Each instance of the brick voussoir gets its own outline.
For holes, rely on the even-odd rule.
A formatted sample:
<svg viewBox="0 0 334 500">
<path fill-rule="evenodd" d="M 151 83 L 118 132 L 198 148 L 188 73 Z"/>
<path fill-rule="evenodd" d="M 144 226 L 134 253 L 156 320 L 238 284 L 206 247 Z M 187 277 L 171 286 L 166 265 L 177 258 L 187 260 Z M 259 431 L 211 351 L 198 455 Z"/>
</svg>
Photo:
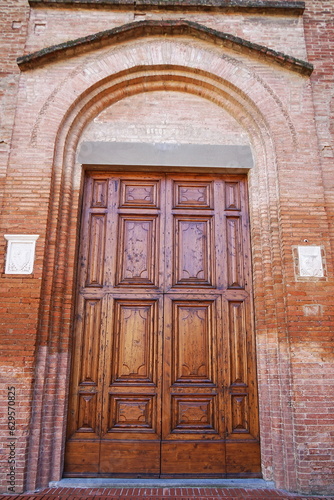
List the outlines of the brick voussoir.
<svg viewBox="0 0 334 500">
<path fill-rule="evenodd" d="M 215 10 L 224 11 L 228 10 L 239 11 L 251 11 L 271 13 L 283 13 L 301 15 L 305 9 L 305 1 L 284 1 L 274 0 L 270 1 L 258 0 L 29 0 L 29 4 L 33 7 L 44 6 L 75 6 L 119 8 L 124 6 L 129 7 L 151 9 L 149 8 L 168 10 L 176 10 L 180 9 L 185 10 L 189 9 L 204 10 Z"/>
<path fill-rule="evenodd" d="M 148 20 L 131 23 L 66 42 L 48 47 L 36 52 L 22 56 L 16 59 L 21 70 L 31 69 L 40 65 L 50 63 L 56 59 L 77 54 L 92 46 L 104 46 L 109 44 L 123 42 L 137 37 L 146 36 L 170 35 L 173 36 L 189 36 L 236 49 L 260 56 L 282 66 L 305 75 L 310 75 L 313 70 L 313 65 L 307 62 L 258 44 L 246 40 L 228 33 L 221 32 L 191 21 L 176 21 L 172 20 L 162 21 L 149 21 Z"/>
</svg>

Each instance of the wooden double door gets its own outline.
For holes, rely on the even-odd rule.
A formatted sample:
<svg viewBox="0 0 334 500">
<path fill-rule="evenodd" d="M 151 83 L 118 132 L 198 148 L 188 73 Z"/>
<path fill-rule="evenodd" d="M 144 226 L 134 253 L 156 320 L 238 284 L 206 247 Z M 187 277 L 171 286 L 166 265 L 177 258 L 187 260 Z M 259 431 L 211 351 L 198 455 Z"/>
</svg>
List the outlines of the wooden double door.
<svg viewBox="0 0 334 500">
<path fill-rule="evenodd" d="M 79 286 L 76 312 L 67 440 L 64 472 L 65 476 L 198 477 L 259 476 L 260 468 L 254 337 L 252 323 L 249 228 L 245 177 L 231 175 L 131 174 L 87 172 L 85 181 L 79 262 Z"/>
</svg>

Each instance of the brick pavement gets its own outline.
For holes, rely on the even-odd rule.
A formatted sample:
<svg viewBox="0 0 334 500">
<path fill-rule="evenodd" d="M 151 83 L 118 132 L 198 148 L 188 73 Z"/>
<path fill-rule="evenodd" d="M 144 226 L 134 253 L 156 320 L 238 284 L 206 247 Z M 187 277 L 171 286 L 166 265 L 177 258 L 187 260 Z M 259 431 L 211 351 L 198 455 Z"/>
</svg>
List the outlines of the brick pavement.
<svg viewBox="0 0 334 500">
<path fill-rule="evenodd" d="M 262 500 L 267 499 L 278 500 L 303 500 L 307 499 L 318 500 L 334 500 L 334 496 L 311 496 L 289 493 L 283 490 L 269 489 L 239 488 L 182 488 L 178 487 L 174 488 L 129 488 L 125 487 L 121 488 L 56 488 L 47 488 L 34 493 L 4 495 L 0 495 L 0 500 L 79 500 L 90 499 L 95 496 L 98 500 L 141 500 L 145 499 L 152 500 L 191 500 L 195 499 L 212 500 L 218 500 L 222 499 L 233 500 L 245 499 L 250 500 Z"/>
</svg>

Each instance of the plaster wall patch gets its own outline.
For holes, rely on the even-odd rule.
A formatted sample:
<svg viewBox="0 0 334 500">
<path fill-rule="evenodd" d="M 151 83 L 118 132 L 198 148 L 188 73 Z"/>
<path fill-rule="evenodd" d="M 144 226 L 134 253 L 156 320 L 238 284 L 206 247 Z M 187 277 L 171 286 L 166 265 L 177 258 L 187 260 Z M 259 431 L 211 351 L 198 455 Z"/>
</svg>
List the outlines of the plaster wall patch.
<svg viewBox="0 0 334 500">
<path fill-rule="evenodd" d="M 32 235 L 8 234 L 3 236 L 8 242 L 6 259 L 5 274 L 32 274 L 33 270 L 35 255 L 36 242 L 40 235 Z"/>
</svg>

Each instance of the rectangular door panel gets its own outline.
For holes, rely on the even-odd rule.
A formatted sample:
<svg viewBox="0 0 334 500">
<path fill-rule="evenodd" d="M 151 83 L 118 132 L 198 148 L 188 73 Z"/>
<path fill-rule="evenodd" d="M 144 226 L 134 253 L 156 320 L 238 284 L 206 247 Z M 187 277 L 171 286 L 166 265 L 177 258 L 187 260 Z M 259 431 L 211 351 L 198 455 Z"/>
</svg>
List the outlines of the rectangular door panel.
<svg viewBox="0 0 334 500">
<path fill-rule="evenodd" d="M 149 216 L 119 215 L 119 232 L 118 236 L 119 248 L 117 262 L 117 272 L 116 285 L 139 286 L 158 286 L 157 279 L 157 274 L 159 267 L 158 257 L 159 237 L 157 233 L 158 215 Z"/>
<path fill-rule="evenodd" d="M 175 215 L 174 220 L 174 227 L 173 231 L 175 240 L 173 266 L 174 286 L 213 286 L 213 270 L 214 262 L 212 259 L 212 249 L 214 245 L 212 230 L 212 217 L 207 217 Z"/>
<path fill-rule="evenodd" d="M 84 302 L 84 320 L 82 336 L 79 383 L 80 386 L 98 386 L 99 365 L 100 355 L 101 316 L 101 299 L 87 298 Z"/>
<path fill-rule="evenodd" d="M 78 395 L 78 404 L 76 429 L 76 433 L 81 433 L 90 434 L 87 438 L 98 437 L 97 426 L 97 393 L 91 392 L 82 392 L 82 389 Z"/>
<path fill-rule="evenodd" d="M 126 441 L 117 441 L 117 445 L 115 441 L 102 441 L 101 444 L 100 473 L 112 476 L 135 475 L 156 475 L 160 475 L 160 442 L 144 441 L 128 440 Z"/>
<path fill-rule="evenodd" d="M 207 434 L 218 434 L 218 428 L 217 415 L 218 411 L 217 404 L 217 394 L 211 394 L 207 395 L 203 394 L 199 395 L 182 395 L 174 394 L 171 398 L 172 421 L 171 434 L 177 435 L 178 434 L 189 434 L 189 432 L 202 435 Z"/>
<path fill-rule="evenodd" d="M 214 300 L 208 301 L 203 298 L 193 296 L 193 300 L 183 300 L 173 299 L 169 296 L 165 296 L 167 301 L 171 300 L 171 315 L 170 319 L 171 330 L 170 337 L 166 337 L 166 343 L 170 341 L 171 357 L 171 366 L 172 370 L 170 384 L 184 384 L 189 385 L 206 384 L 215 385 L 216 381 L 215 373 L 213 363 L 213 352 L 216 347 L 215 339 L 216 331 L 215 323 L 216 319 L 216 309 Z M 166 356 L 169 350 L 169 345 L 165 345 Z M 166 315 L 168 319 L 168 313 L 166 309 Z"/>
<path fill-rule="evenodd" d="M 245 301 L 228 301 L 228 314 L 229 330 L 230 350 L 231 354 L 230 361 L 230 383 L 235 386 L 247 386 L 247 347 L 246 328 Z"/>
<path fill-rule="evenodd" d="M 213 182 L 211 182 L 188 180 L 179 181 L 175 180 L 173 183 L 173 208 L 175 209 L 179 208 L 188 209 L 213 209 Z"/>
<path fill-rule="evenodd" d="M 243 477 L 259 477 L 261 470 L 261 462 L 259 444 L 257 441 L 249 442 L 243 442 L 241 441 L 236 443 L 228 442 L 226 444 L 226 473 L 229 475 Z"/>
<path fill-rule="evenodd" d="M 105 243 L 106 221 L 106 214 L 92 213 L 90 216 L 89 225 L 88 248 L 88 261 L 86 281 L 86 287 L 103 287 L 104 271 Z"/>
<path fill-rule="evenodd" d="M 87 477 L 98 474 L 99 470 L 100 448 L 100 441 L 68 441 L 66 447 L 64 468 L 67 476 L 74 477 L 82 475 Z"/>
<path fill-rule="evenodd" d="M 160 180 L 151 180 L 147 179 L 143 180 L 135 179 L 125 179 L 120 181 L 120 201 L 119 208 L 159 208 L 160 204 Z"/>
<path fill-rule="evenodd" d="M 108 178 L 96 178 L 91 178 L 90 181 L 91 185 L 88 188 L 88 194 L 91 188 L 91 195 L 89 203 L 90 208 L 108 208 L 108 185 L 109 181 Z"/>
<path fill-rule="evenodd" d="M 112 374 L 110 385 L 119 384 L 138 385 L 156 384 L 157 376 L 156 370 L 157 366 L 158 331 L 158 305 L 156 301 L 136 299 L 138 300 L 114 300 L 114 309 L 113 339 L 111 356 Z"/>
<path fill-rule="evenodd" d="M 240 184 L 242 184 L 238 181 L 228 181 L 226 182 L 225 183 L 225 210 L 230 211 L 241 210 L 241 201 Z"/>
<path fill-rule="evenodd" d="M 228 439 L 244 441 L 258 439 L 258 412 L 255 385 L 256 376 L 255 367 L 255 349 L 250 314 L 249 297 L 238 300 L 223 300 L 224 336 L 225 351 L 224 356 L 225 360 L 224 365 L 226 393 L 226 399 L 225 403 L 226 411 L 226 426 Z"/>
<path fill-rule="evenodd" d="M 242 394 L 239 390 L 238 393 L 234 393 L 230 394 L 231 400 L 231 433 L 235 435 L 236 434 L 250 434 L 250 430 L 249 426 L 250 418 L 249 406 L 248 395 L 246 392 Z"/>
<path fill-rule="evenodd" d="M 226 219 L 227 254 L 228 285 L 228 288 L 244 288 L 244 269 L 242 239 L 242 221 L 241 217 L 227 216 Z"/>
<path fill-rule="evenodd" d="M 155 395 L 136 395 L 132 394 L 110 394 L 110 406 L 108 432 L 131 432 L 135 431 L 152 432 L 156 432 L 156 408 L 157 404 Z"/>
<path fill-rule="evenodd" d="M 225 444 L 222 442 L 202 441 L 181 443 L 169 441 L 162 441 L 161 446 L 161 472 L 162 476 L 167 475 L 171 475 L 176 476 L 180 475 L 195 476 L 220 476 L 225 474 Z"/>
</svg>

